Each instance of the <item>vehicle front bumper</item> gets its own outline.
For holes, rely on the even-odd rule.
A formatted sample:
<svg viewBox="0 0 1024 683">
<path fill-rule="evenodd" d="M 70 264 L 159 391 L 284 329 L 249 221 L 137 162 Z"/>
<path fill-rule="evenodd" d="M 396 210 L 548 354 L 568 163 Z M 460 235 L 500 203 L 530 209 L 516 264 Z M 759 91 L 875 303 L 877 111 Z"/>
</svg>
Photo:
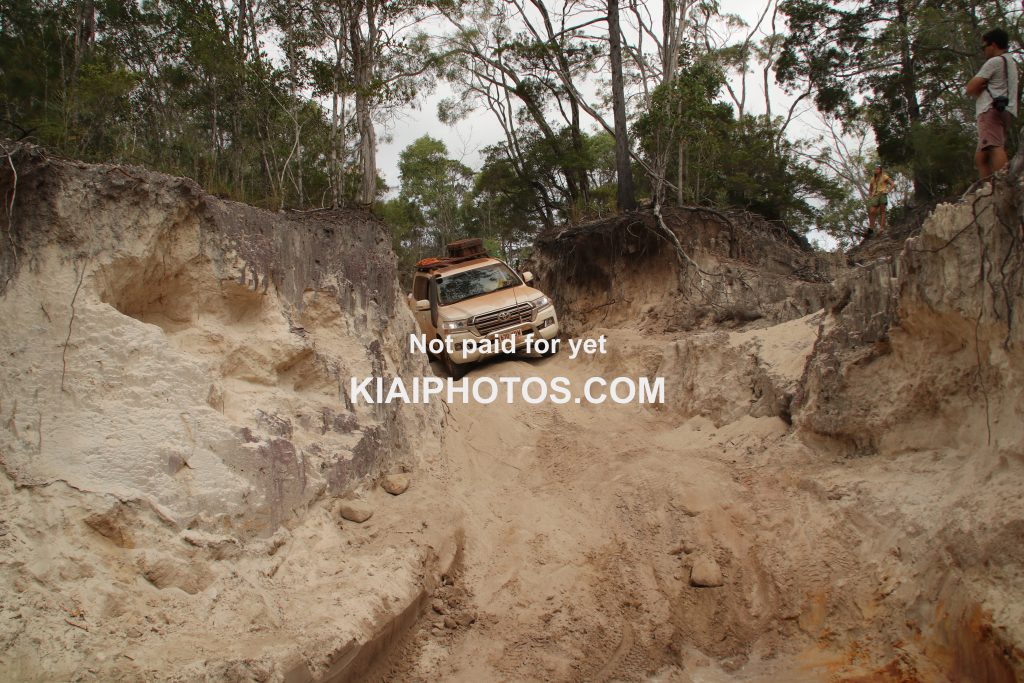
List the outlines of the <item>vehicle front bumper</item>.
<svg viewBox="0 0 1024 683">
<path fill-rule="evenodd" d="M 541 338 L 548 340 L 555 338 L 559 333 L 559 324 L 556 311 L 552 304 L 545 308 L 538 311 L 530 323 L 513 325 L 508 328 L 498 330 L 484 337 L 478 336 L 467 330 L 447 334 L 452 341 L 454 351 L 451 360 L 458 364 L 466 364 L 502 354 L 501 350 L 482 351 L 482 347 L 486 339 L 493 339 L 512 332 L 516 333 L 516 353 L 524 352 L 526 345 L 526 335 L 532 334 L 535 340 Z M 472 348 L 464 354 L 463 344 L 469 340 L 474 340 L 477 348 Z"/>
</svg>

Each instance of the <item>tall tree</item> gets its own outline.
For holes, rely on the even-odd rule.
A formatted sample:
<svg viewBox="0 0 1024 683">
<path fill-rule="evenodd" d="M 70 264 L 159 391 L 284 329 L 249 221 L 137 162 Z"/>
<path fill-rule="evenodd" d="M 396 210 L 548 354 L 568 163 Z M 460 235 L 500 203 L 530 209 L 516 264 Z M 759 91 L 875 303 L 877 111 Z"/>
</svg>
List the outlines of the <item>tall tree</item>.
<svg viewBox="0 0 1024 683">
<path fill-rule="evenodd" d="M 377 66 L 380 30 L 377 0 L 354 0 L 353 11 L 349 17 L 350 46 L 354 79 L 356 124 L 359 136 L 359 152 L 361 179 L 356 201 L 365 205 L 372 204 L 377 194 L 376 135 L 372 113 L 373 83 Z"/>
<path fill-rule="evenodd" d="M 701 58 L 712 22 L 720 18 L 718 0 L 662 0 L 660 24 L 644 2 L 628 2 L 625 14 L 628 30 L 622 32 L 622 47 L 631 79 L 638 89 L 635 110 L 640 117 L 650 112 L 660 97 L 662 107 L 666 102 L 666 93 L 673 92 L 678 72 Z M 684 115 L 682 98 L 670 97 L 678 107 L 673 115 L 646 119 L 648 125 L 653 125 L 642 158 L 633 158 L 644 167 L 654 201 L 660 204 L 664 199 L 667 189 L 674 186 L 677 203 L 684 203 L 688 146 L 695 143 L 694 139 L 684 136 L 675 124 Z M 673 164 L 677 172 L 670 181 L 667 171 Z"/>
<path fill-rule="evenodd" d="M 608 0 L 607 6 L 608 14 L 609 41 L 616 153 L 617 187 L 617 205 L 620 210 L 627 211 L 635 210 L 636 203 L 631 164 L 630 146 L 627 134 L 626 109 L 622 69 L 621 32 L 619 22 L 619 7 L 618 0 Z"/>
<path fill-rule="evenodd" d="M 348 104 L 349 96 L 354 92 L 349 41 L 349 13 L 352 8 L 348 0 L 310 0 L 311 28 L 318 37 L 325 54 L 312 56 L 316 94 L 330 96 L 331 110 L 329 145 L 329 171 L 331 187 L 331 206 L 340 207 L 345 201 L 347 175 L 344 170 L 349 155 L 347 129 L 349 117 Z"/>
<path fill-rule="evenodd" d="M 588 180 L 582 160 L 585 154 L 579 102 L 567 92 L 559 74 L 565 72 L 575 75 L 590 69 L 597 51 L 582 43 L 575 34 L 576 28 L 566 24 L 567 16 L 554 14 L 542 3 L 522 3 L 515 0 L 500 5 L 486 0 L 461 12 L 449 11 L 444 13 L 455 30 L 447 46 L 453 57 L 448 72 L 448 78 L 462 90 L 461 103 L 447 107 L 446 118 L 453 119 L 468 113 L 467 104 L 483 105 L 494 113 L 505 133 L 511 158 L 523 169 L 521 135 L 537 130 L 554 156 L 561 161 L 561 178 L 554 189 L 564 195 L 564 205 L 569 208 L 588 202 Z M 515 33 L 516 26 L 525 27 L 525 31 Z"/>
<path fill-rule="evenodd" d="M 358 145 L 361 176 L 357 197 L 358 204 L 371 205 L 379 192 L 376 155 L 377 147 L 375 119 L 396 107 L 405 106 L 415 98 L 421 90 L 432 86 L 433 70 L 439 65 L 439 58 L 432 50 L 428 37 L 419 27 L 429 12 L 433 12 L 439 3 L 432 0 L 347 0 L 351 3 L 347 14 L 352 77 L 355 103 L 355 120 L 359 141 Z"/>
<path fill-rule="evenodd" d="M 583 95 L 586 81 L 597 73 L 598 55 L 610 51 L 608 4 L 588 6 L 571 2 L 553 3 L 536 0 L 508 0 L 502 5 L 486 0 L 479 0 L 469 11 L 448 18 L 456 28 L 456 51 L 464 57 L 459 69 L 452 72 L 455 78 L 483 97 L 504 123 L 512 158 L 520 159 L 522 146 L 516 142 L 514 100 L 520 104 L 530 125 L 541 133 L 554 154 L 564 160 L 562 166 L 569 216 L 578 202 L 587 203 L 589 191 L 589 174 L 582 164 L 588 152 L 581 124 L 582 112 L 588 115 L 610 134 L 615 135 L 614 121 Z M 493 30 L 486 20 L 473 22 L 476 17 L 498 17 L 500 30 Z M 620 120 L 628 121 L 623 80 Z M 552 125 L 550 112 L 561 116 L 566 125 L 560 128 Z M 628 131 L 626 127 L 617 137 L 629 150 Z M 629 187 L 631 174 L 622 173 L 628 195 L 635 194 Z M 623 75 L 621 45 L 617 55 L 619 75 Z M 518 33 L 508 26 L 526 28 Z"/>
<path fill-rule="evenodd" d="M 419 220 L 421 233 L 433 238 L 433 248 L 439 251 L 459 232 L 461 213 L 469 191 L 473 172 L 462 163 L 448 157 L 448 151 L 443 142 L 427 135 L 418 138 L 400 153 L 399 167 L 401 184 L 399 198 L 415 209 L 414 215 Z"/>
<path fill-rule="evenodd" d="M 968 154 L 974 119 L 973 102 L 963 94 L 963 86 L 980 64 L 977 42 L 984 28 L 1007 20 L 1007 0 L 979 3 L 962 0 L 855 0 L 844 4 L 817 0 L 785 0 L 779 5 L 791 28 L 778 59 L 778 78 L 784 85 L 810 84 L 818 110 L 846 121 L 865 120 L 873 127 L 881 160 L 888 165 L 905 167 L 913 180 L 915 199 L 920 202 L 948 195 L 964 189 L 972 174 L 969 164 L 950 167 L 945 161 L 956 154 Z M 1013 25 L 1006 26 L 1017 34 Z"/>
</svg>

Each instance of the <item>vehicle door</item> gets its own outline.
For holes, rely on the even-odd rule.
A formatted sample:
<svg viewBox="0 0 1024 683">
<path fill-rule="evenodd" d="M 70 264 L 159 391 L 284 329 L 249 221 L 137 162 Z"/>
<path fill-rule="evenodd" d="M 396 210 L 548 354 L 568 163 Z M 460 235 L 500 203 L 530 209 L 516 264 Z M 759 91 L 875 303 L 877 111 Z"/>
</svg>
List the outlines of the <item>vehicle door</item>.
<svg viewBox="0 0 1024 683">
<path fill-rule="evenodd" d="M 421 319 L 421 327 L 424 331 L 428 339 L 432 339 L 438 335 L 438 329 L 440 325 L 438 307 L 439 307 L 437 282 L 435 278 L 430 278 L 428 286 L 428 299 L 430 303 L 430 307 L 428 311 L 418 312 L 418 316 L 423 316 Z"/>
<path fill-rule="evenodd" d="M 413 288 L 409 298 L 412 300 L 412 309 L 420 331 L 430 340 L 434 337 L 433 327 L 431 324 L 431 314 L 429 309 L 424 311 L 417 310 L 416 303 L 422 300 L 429 300 L 429 282 L 431 279 L 427 275 L 418 273 L 414 278 L 413 283 Z"/>
</svg>

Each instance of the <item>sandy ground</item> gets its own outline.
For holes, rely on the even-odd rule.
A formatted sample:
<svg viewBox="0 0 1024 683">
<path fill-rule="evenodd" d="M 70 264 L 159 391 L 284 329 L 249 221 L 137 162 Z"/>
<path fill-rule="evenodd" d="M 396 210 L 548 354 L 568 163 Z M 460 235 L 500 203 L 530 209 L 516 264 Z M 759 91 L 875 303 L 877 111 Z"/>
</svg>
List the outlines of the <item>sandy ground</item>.
<svg viewBox="0 0 1024 683">
<path fill-rule="evenodd" d="M 388 681 L 589 681 L 612 680 L 699 681 L 946 680 L 937 667 L 949 668 L 958 650 L 977 649 L 969 634 L 952 629 L 943 643 L 914 629 L 912 606 L 932 600 L 926 548 L 949 521 L 945 513 L 971 484 L 963 481 L 967 459 L 928 453 L 850 460 L 804 446 L 779 417 L 743 417 L 721 425 L 701 416 L 682 418 L 668 407 L 572 404 L 531 406 L 520 401 L 513 406 L 451 405 L 447 449 L 452 496 L 465 515 L 465 565 L 454 586 L 441 586 L 423 624 L 391 661 Z M 577 387 L 589 375 L 617 376 L 650 367 L 674 342 L 616 331 L 607 357 L 573 361 L 565 354 L 542 360 L 505 359 L 477 367 L 470 376 L 569 376 Z M 758 353 L 766 367 L 783 375 L 799 373 L 815 336 L 817 318 L 813 316 L 764 331 L 730 335 L 722 354 L 739 348 Z M 709 563 L 721 573 L 721 587 L 697 587 L 692 579 Z M 951 478 L 964 482 L 960 495 L 948 487 Z M 975 667 L 976 680 L 998 680 Z"/>
<path fill-rule="evenodd" d="M 102 543 L 79 519 L 87 503 L 61 484 L 41 490 L 16 490 L 0 478 L 0 563 L 4 598 L 0 604 L 0 681 L 228 681 L 321 680 L 332 667 L 342 665 L 386 623 L 401 622 L 407 607 L 418 602 L 418 593 L 451 565 L 458 548 L 451 532 L 459 520 L 444 516 L 435 499 L 436 488 L 420 477 L 403 496 L 392 497 L 378 489 L 362 496 L 375 512 L 363 525 L 341 520 L 330 504 L 311 510 L 302 526 L 242 545 L 233 539 L 189 530 L 173 537 L 144 510 L 129 506 L 103 520 L 87 519 L 118 538 Z"/>
<path fill-rule="evenodd" d="M 999 653 L 1003 643 L 1021 642 L 1024 551 L 1024 458 L 999 450 L 908 447 L 853 459 L 823 440 L 805 440 L 766 400 L 797 384 L 824 320 L 816 314 L 768 328 L 662 337 L 625 330 L 594 330 L 609 337 L 607 354 L 587 358 L 499 359 L 474 368 L 468 377 L 568 377 L 577 391 L 588 377 L 665 377 L 665 406 L 568 404 L 452 404 L 444 414 L 444 446 L 421 460 L 409 491 L 395 498 L 371 486 L 358 493 L 377 510 L 364 525 L 339 520 L 334 499 L 322 499 L 290 530 L 242 544 L 230 537 L 178 529 L 146 506 L 75 494 L 63 483 L 19 489 L 0 479 L 0 532 L 5 598 L 0 673 L 12 680 L 322 680 L 361 651 L 384 657 L 361 681 L 1013 681 Z M 391 639 L 413 622 L 409 636 Z"/>
<path fill-rule="evenodd" d="M 1024 670 L 1024 407 L 1020 402 L 1021 258 L 1019 239 L 1000 221 L 980 225 L 975 205 L 942 206 L 899 258 L 844 272 L 833 286 L 798 278 L 817 258 L 767 241 L 752 263 L 705 264 L 737 269 L 726 287 L 698 300 L 671 258 L 621 260 L 606 240 L 617 225 L 569 231 L 548 250 L 552 297 L 564 304 L 563 322 L 610 338 L 606 356 L 503 359 L 472 369 L 470 377 L 569 377 L 577 389 L 590 376 L 665 377 L 665 406 L 552 405 L 355 406 L 338 382 L 347 376 L 426 374 L 426 362 L 404 351 L 414 321 L 403 312 L 385 232 L 355 214 L 289 217 L 203 197 L 191 183 L 141 171 L 38 161 L 40 176 L 18 198 L 34 208 L 14 224 L 30 259 L 0 302 L 0 519 L 0 680 L 435 681 L 1014 681 Z M 340 518 L 341 496 L 361 498 L 376 511 L 363 524 Z M 712 252 L 733 236 L 706 225 L 686 232 Z M 397 497 L 378 488 L 384 474 L 411 471 L 412 487 Z M 335 220 L 348 227 L 330 241 Z"/>
</svg>

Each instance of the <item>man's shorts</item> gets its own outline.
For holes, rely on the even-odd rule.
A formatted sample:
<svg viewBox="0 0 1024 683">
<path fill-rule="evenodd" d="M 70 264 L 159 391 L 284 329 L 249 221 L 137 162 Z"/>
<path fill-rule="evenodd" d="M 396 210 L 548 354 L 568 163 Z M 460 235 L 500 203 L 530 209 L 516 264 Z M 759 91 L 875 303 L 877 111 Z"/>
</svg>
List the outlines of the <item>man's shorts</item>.
<svg viewBox="0 0 1024 683">
<path fill-rule="evenodd" d="M 883 207 L 883 208 L 887 206 L 887 194 L 880 194 L 878 195 L 872 196 L 867 199 L 867 205 L 869 208 L 876 207 Z"/>
<path fill-rule="evenodd" d="M 977 118 L 978 138 L 977 151 L 987 150 L 998 147 L 1005 147 L 1006 132 L 1011 124 L 1012 115 L 1007 111 L 1000 112 L 992 106 Z"/>
</svg>

